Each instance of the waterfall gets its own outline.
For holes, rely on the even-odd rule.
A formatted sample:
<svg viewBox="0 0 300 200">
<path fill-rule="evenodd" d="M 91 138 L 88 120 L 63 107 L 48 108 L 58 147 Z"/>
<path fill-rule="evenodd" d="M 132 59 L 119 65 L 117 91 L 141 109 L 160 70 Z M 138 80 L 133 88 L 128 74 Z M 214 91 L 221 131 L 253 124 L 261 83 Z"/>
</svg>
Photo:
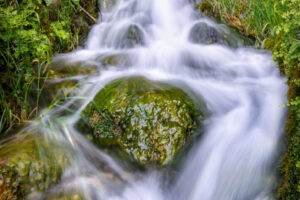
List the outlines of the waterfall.
<svg viewBox="0 0 300 200">
<path fill-rule="evenodd" d="M 67 157 L 71 164 L 65 171 L 59 184 L 51 187 L 47 192 L 51 193 L 79 191 L 85 199 L 124 200 L 255 200 L 275 199 L 271 192 L 276 188 L 277 168 L 284 129 L 286 109 L 281 106 L 285 101 L 287 87 L 269 51 L 257 50 L 244 39 L 229 28 L 206 17 L 194 9 L 194 5 L 186 0 L 119 0 L 103 8 L 103 21 L 93 26 L 84 48 L 65 54 L 60 54 L 53 58 L 53 65 L 58 68 L 62 65 L 76 66 L 80 64 L 84 68 L 93 67 L 94 73 L 87 75 L 80 75 L 51 79 L 48 83 L 59 83 L 69 79 L 81 84 L 63 104 L 50 110 L 45 109 L 39 123 L 32 123 L 28 129 L 37 131 L 49 140 L 58 142 L 65 148 Z M 80 113 L 102 87 L 111 81 L 121 77 L 138 75 L 146 77 L 151 80 L 172 83 L 188 89 L 205 100 L 210 116 L 205 120 L 202 136 L 193 138 L 188 150 L 180 155 L 180 161 L 174 166 L 168 166 L 163 169 L 148 168 L 141 170 L 127 164 L 96 147 L 75 127 L 80 117 Z M 37 199 L 46 194 L 32 194 L 28 198 Z"/>
</svg>

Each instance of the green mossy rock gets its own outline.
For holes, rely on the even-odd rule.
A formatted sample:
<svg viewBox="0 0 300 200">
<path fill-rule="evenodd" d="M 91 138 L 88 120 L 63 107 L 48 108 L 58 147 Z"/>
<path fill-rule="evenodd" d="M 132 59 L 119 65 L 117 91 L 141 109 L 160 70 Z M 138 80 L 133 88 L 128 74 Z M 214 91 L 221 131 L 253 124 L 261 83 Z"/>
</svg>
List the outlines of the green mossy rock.
<svg viewBox="0 0 300 200">
<path fill-rule="evenodd" d="M 135 160 L 143 165 L 150 164 L 155 164 L 161 166 L 171 161 L 174 156 L 183 146 L 197 125 L 196 118 L 204 118 L 204 112 L 197 111 L 193 102 L 184 91 L 165 83 L 151 81 L 142 77 L 127 77 L 115 80 L 108 84 L 97 94 L 92 102 L 83 110 L 82 115 L 88 122 L 92 128 L 94 139 L 103 146 L 117 146 L 130 155 Z"/>
<path fill-rule="evenodd" d="M 40 136 L 35 136 L 30 133 L 15 139 L 5 144 L 0 146 L 0 199 L 12 200 L 13 199 L 23 199 L 31 193 L 46 191 L 52 184 L 58 183 L 64 170 L 68 164 L 67 159 L 63 153 L 62 148 L 52 142 L 46 141 Z"/>
</svg>

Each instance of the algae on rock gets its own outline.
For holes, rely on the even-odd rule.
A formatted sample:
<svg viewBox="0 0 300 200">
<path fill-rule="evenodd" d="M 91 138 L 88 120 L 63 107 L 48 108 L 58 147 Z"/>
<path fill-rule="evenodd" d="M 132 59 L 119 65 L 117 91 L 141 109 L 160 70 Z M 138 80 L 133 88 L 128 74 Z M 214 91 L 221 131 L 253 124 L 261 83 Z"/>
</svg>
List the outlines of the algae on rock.
<svg viewBox="0 0 300 200">
<path fill-rule="evenodd" d="M 22 199 L 32 193 L 45 191 L 47 189 L 53 184 L 58 183 L 64 170 L 68 166 L 68 161 L 63 152 L 62 148 L 52 142 L 44 140 L 41 136 L 38 136 L 31 133 L 28 133 L 14 139 L 0 147 L 0 198 L 9 200 L 18 199 Z"/>
<path fill-rule="evenodd" d="M 166 165 L 183 146 L 197 125 L 196 120 L 197 117 L 204 118 L 204 111 L 197 111 L 193 102 L 184 91 L 165 83 L 151 81 L 142 77 L 127 77 L 115 80 L 106 85 L 95 97 L 93 101 L 83 110 L 82 114 L 83 118 L 87 120 L 92 129 L 94 137 L 98 143 L 105 146 L 110 145 L 114 145 L 119 147 L 142 165 L 150 164 Z"/>
</svg>

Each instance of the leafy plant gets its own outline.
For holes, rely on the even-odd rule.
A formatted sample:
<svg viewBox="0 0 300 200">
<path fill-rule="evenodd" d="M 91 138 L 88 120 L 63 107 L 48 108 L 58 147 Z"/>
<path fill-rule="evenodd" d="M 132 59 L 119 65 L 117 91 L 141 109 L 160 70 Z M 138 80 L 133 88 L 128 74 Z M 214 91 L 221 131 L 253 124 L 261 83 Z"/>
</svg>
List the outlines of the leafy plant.
<svg viewBox="0 0 300 200">
<path fill-rule="evenodd" d="M 89 26 L 88 20 L 76 5 L 69 0 L 29 0 L 25 1 L 17 0 L 0 0 L 0 97 L 1 101 L 0 106 L 0 132 L 6 132 L 14 125 L 26 120 L 38 114 L 40 94 L 43 88 L 43 83 L 48 77 L 48 72 L 47 68 L 54 53 L 70 51 L 76 47 L 79 43 L 79 35 L 83 35 L 87 33 Z M 90 6 L 89 10 L 95 14 L 97 12 L 95 4 L 98 4 L 98 0 L 77 0 L 76 3 Z"/>
</svg>

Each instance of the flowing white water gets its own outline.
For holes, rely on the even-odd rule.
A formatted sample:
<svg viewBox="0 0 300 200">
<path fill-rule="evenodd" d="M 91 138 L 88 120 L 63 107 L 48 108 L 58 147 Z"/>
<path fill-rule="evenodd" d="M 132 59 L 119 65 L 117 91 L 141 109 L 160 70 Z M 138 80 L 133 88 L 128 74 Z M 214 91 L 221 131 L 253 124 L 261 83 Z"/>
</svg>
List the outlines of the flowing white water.
<svg viewBox="0 0 300 200">
<path fill-rule="evenodd" d="M 286 86 L 275 65 L 269 52 L 261 51 L 248 47 L 231 48 L 227 46 L 214 44 L 208 45 L 192 43 L 189 36 L 193 26 L 199 22 L 203 22 L 223 32 L 231 33 L 224 25 L 220 25 L 202 16 L 193 10 L 193 5 L 184 0 L 120 0 L 114 7 L 104 10 L 102 23 L 94 26 L 90 34 L 85 48 L 69 54 L 61 55 L 54 58 L 54 62 L 84 63 L 97 66 L 97 72 L 87 78 L 76 94 L 87 99 L 71 99 L 61 108 L 53 109 L 44 116 L 41 124 L 46 124 L 51 121 L 52 126 L 48 129 L 45 125 L 41 127 L 48 137 L 66 143 L 72 150 L 71 156 L 72 165 L 65 173 L 60 185 L 51 189 L 55 192 L 73 190 L 83 191 L 85 199 L 124 200 L 253 200 L 272 199 L 272 194 L 276 181 L 276 160 L 284 125 L 285 109 L 279 106 L 285 101 Z M 190 89 L 195 94 L 203 97 L 211 114 L 205 122 L 204 132 L 201 138 L 195 141 L 183 160 L 170 176 L 165 170 L 155 170 L 137 171 L 115 160 L 88 142 L 74 127 L 80 112 L 104 85 L 116 78 L 131 75 L 141 75 L 153 80 L 176 83 Z M 126 32 L 133 25 L 141 30 L 143 42 L 129 49 L 123 42 Z M 105 59 L 111 55 L 123 58 L 115 64 L 103 64 Z M 76 112 L 71 115 L 63 114 L 66 107 L 75 108 Z M 77 76 L 72 79 L 82 79 L 82 76 Z M 239 38 L 232 38 L 239 44 Z M 61 78 L 51 81 L 63 81 Z"/>
</svg>

